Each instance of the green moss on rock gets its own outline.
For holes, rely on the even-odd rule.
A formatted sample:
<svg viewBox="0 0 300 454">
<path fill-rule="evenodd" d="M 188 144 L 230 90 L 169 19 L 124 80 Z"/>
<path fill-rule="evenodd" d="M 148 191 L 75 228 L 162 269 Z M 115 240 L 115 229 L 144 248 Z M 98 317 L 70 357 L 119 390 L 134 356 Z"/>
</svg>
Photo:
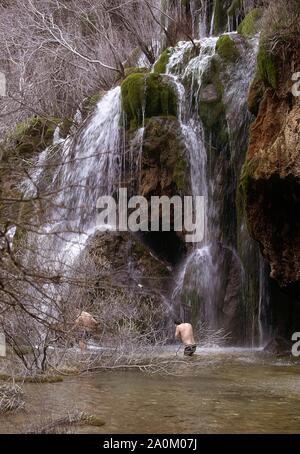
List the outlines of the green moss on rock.
<svg viewBox="0 0 300 454">
<path fill-rule="evenodd" d="M 166 68 L 170 58 L 171 50 L 169 47 L 168 49 L 164 50 L 157 61 L 154 66 L 154 73 L 162 74 L 166 72 Z"/>
<path fill-rule="evenodd" d="M 214 0 L 213 11 L 213 31 L 214 35 L 218 35 L 226 30 L 227 26 L 227 15 L 226 8 L 227 2 L 223 0 Z"/>
<path fill-rule="evenodd" d="M 259 51 L 257 57 L 257 67 L 258 75 L 264 82 L 267 86 L 271 86 L 276 91 L 278 84 L 278 78 L 276 65 L 274 57 L 267 49 L 263 41 L 262 43 L 261 41 Z"/>
<path fill-rule="evenodd" d="M 98 91 L 92 95 L 85 98 L 82 104 L 82 109 L 81 109 L 83 117 L 83 119 L 87 118 L 90 114 L 92 114 L 96 107 L 98 103 L 106 93 L 105 91 Z"/>
<path fill-rule="evenodd" d="M 242 0 L 233 0 L 230 6 L 227 11 L 227 15 L 231 17 L 233 17 L 240 8 L 241 8 L 242 4 Z"/>
<path fill-rule="evenodd" d="M 246 37 L 250 37 L 252 36 L 259 31 L 259 22 L 262 16 L 263 12 L 261 8 L 255 8 L 249 12 L 241 23 L 238 28 L 238 33 L 243 36 Z"/>
<path fill-rule="evenodd" d="M 125 78 L 132 74 L 135 74 L 139 73 L 144 74 L 149 72 L 149 69 L 145 67 L 127 67 L 129 68 L 125 68 L 124 72 Z"/>
<path fill-rule="evenodd" d="M 152 73 L 147 75 L 141 74 L 133 74 L 127 77 L 122 84 L 121 88 L 123 109 L 127 118 L 127 127 L 133 129 L 141 125 L 143 121 L 143 112 L 146 119 L 156 116 L 177 116 L 177 99 L 175 91 L 159 74 Z"/>
<path fill-rule="evenodd" d="M 52 143 L 54 131 L 59 123 L 59 119 L 46 119 L 34 116 L 21 123 L 17 124 L 16 129 L 9 135 L 9 141 L 17 153 L 24 156 L 30 154 L 30 155 L 41 152 Z"/>
<path fill-rule="evenodd" d="M 175 92 L 173 88 L 168 85 L 159 75 L 154 74 L 150 74 L 146 79 L 146 107 L 145 112 L 146 118 L 150 118 L 153 116 L 166 115 L 177 116 L 177 97 Z"/>
<path fill-rule="evenodd" d="M 133 127 L 138 127 L 142 122 L 143 116 L 143 112 L 145 101 L 146 79 L 144 75 L 139 73 L 135 73 L 128 76 L 124 81 L 121 86 L 122 99 L 122 103 L 123 109 L 126 115 L 127 119 L 128 126 Z"/>
<path fill-rule="evenodd" d="M 227 35 L 222 35 L 218 40 L 216 46 L 216 50 L 219 56 L 224 60 L 229 61 L 231 62 L 236 61 L 239 56 L 239 52 L 236 46 L 234 41 L 231 37 Z"/>
<path fill-rule="evenodd" d="M 63 120 L 59 125 L 60 136 L 64 139 L 67 137 L 70 132 L 70 130 L 73 124 L 73 120 L 67 118 Z"/>
<path fill-rule="evenodd" d="M 181 138 L 179 124 L 177 119 L 163 119 L 160 117 L 153 117 L 147 121 L 144 137 L 143 154 L 142 167 L 143 173 L 141 193 L 148 195 L 152 193 L 159 193 L 159 191 L 167 194 L 171 193 L 186 192 L 188 184 L 188 165 L 185 152 L 185 148 Z"/>
<path fill-rule="evenodd" d="M 264 86 L 263 82 L 257 74 L 251 84 L 247 100 L 248 109 L 253 115 L 257 116 L 259 109 L 260 103 L 263 97 L 264 93 Z"/>
</svg>

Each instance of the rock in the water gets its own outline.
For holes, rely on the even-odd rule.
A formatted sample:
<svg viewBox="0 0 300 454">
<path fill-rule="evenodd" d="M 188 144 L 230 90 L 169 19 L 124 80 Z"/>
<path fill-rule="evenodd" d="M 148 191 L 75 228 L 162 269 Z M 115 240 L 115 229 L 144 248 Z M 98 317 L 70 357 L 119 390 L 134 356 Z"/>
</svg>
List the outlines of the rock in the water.
<svg viewBox="0 0 300 454">
<path fill-rule="evenodd" d="M 264 351 L 276 355 L 287 355 L 291 354 L 292 344 L 283 338 L 279 337 L 273 337 L 267 344 L 264 348 Z"/>
</svg>

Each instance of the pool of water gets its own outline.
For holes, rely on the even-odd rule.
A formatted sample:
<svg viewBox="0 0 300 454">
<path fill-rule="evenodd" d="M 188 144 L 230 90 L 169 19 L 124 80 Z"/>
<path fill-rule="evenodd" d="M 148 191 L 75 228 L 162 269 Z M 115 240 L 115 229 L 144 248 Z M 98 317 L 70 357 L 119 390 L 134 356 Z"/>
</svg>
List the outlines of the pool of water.
<svg viewBox="0 0 300 454">
<path fill-rule="evenodd" d="M 152 433 L 156 434 L 171 433 L 181 434 L 190 433 L 300 433 L 300 364 L 286 359 L 275 359 L 258 351 L 205 349 L 198 352 L 193 359 L 178 364 L 178 375 L 158 374 L 149 375 L 136 370 L 103 372 L 84 376 L 66 378 L 62 383 L 44 384 L 25 384 L 26 411 L 0 417 L 0 433 L 15 433 L 27 431 L 32 425 L 60 417 L 70 412 L 78 410 L 101 417 L 105 422 L 104 427 L 79 427 L 75 432 L 117 434 Z M 175 354 L 171 350 L 165 356 Z"/>
</svg>

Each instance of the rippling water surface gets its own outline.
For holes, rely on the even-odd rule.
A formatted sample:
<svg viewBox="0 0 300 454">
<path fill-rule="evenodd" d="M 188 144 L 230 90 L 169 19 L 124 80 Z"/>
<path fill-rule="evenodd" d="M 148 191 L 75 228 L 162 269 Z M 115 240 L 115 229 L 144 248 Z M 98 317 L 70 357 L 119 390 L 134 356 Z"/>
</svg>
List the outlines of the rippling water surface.
<svg viewBox="0 0 300 454">
<path fill-rule="evenodd" d="M 26 410 L 13 415 L 0 416 L 0 433 L 9 432 L 13 433 L 25 431 L 31 426 L 76 410 L 84 411 L 101 417 L 105 422 L 104 427 L 79 427 L 75 432 L 103 433 L 225 433 L 300 433 L 300 364 L 286 359 L 275 359 L 259 351 L 253 352 L 239 349 L 223 350 L 201 350 L 192 359 L 178 365 L 178 375 L 149 375 L 136 370 L 103 372 L 87 376 L 65 378 L 64 382 L 49 384 L 24 384 L 26 396 Z M 165 355 L 175 355 L 174 351 L 170 350 Z"/>
</svg>

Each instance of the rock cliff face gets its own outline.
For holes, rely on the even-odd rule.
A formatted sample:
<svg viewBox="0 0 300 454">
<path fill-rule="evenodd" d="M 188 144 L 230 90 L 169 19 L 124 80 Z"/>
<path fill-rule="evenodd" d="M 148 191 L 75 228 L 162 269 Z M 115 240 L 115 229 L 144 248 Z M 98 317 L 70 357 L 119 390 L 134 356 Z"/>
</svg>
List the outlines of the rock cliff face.
<svg viewBox="0 0 300 454">
<path fill-rule="evenodd" d="M 251 127 L 249 146 L 241 182 L 249 228 L 254 239 L 259 243 L 261 252 L 270 265 L 271 288 L 273 312 L 273 323 L 280 334 L 289 335 L 295 324 L 292 319 L 299 320 L 300 246 L 300 98 L 292 94 L 292 75 L 300 70 L 300 48 L 294 48 L 287 57 L 266 57 L 261 50 L 258 57 L 258 71 L 249 95 L 249 107 L 257 116 Z"/>
<path fill-rule="evenodd" d="M 112 287 L 117 286 L 128 289 L 126 291 L 138 291 L 145 294 L 150 291 L 157 296 L 161 296 L 168 286 L 170 275 L 170 271 L 166 263 L 155 256 L 150 252 L 148 247 L 140 241 L 138 237 L 133 235 L 129 232 L 111 232 L 98 232 L 90 239 L 87 250 L 89 256 L 95 266 L 102 274 L 102 280 L 109 282 Z M 153 279 L 155 282 L 155 290 L 153 290 Z M 105 266 L 102 265 L 105 260 Z"/>
<path fill-rule="evenodd" d="M 131 195 L 143 195 L 150 203 L 151 196 L 181 196 L 188 195 L 190 190 L 188 151 L 185 146 L 180 123 L 176 116 L 178 103 L 176 91 L 165 77 L 154 73 L 148 74 L 132 73 L 122 82 L 122 103 L 124 111 L 125 139 L 125 146 L 126 152 L 124 165 L 125 169 L 123 180 Z M 173 265 L 183 256 L 186 247 L 183 241 L 183 234 L 173 231 L 173 221 L 171 217 L 171 232 L 150 232 L 143 234 L 144 241 L 162 258 L 166 260 Z"/>
<path fill-rule="evenodd" d="M 153 117 L 146 125 L 143 144 L 143 149 L 140 190 L 139 192 L 148 199 L 152 195 L 166 195 L 170 196 L 185 192 L 188 187 L 188 166 L 185 153 L 186 153 L 185 147 L 180 132 L 180 126 L 177 119 L 163 119 L 159 117 Z"/>
<path fill-rule="evenodd" d="M 300 143 L 300 98 L 292 95 L 292 75 L 300 66 L 299 54 L 295 53 L 291 67 L 284 70 L 277 90 L 266 86 L 261 100 L 257 117 L 251 128 L 251 133 L 246 164 L 244 171 L 244 180 L 246 195 L 246 206 L 249 224 L 253 236 L 261 244 L 261 252 L 271 265 L 271 277 L 277 280 L 280 285 L 285 287 L 298 284 L 300 279 Z M 276 65 L 280 66 L 280 60 Z M 251 90 L 255 90 L 254 85 Z"/>
<path fill-rule="evenodd" d="M 150 340 L 157 340 L 158 333 L 162 328 L 166 329 L 166 324 L 168 309 L 166 302 L 166 296 L 171 280 L 171 274 L 170 269 L 166 263 L 155 256 L 139 238 L 129 232 L 98 232 L 90 239 L 85 252 L 89 258 L 89 262 L 93 264 L 94 276 L 96 276 L 96 284 L 93 290 L 87 297 L 88 304 L 99 300 L 104 308 L 109 307 L 117 312 L 120 324 L 123 325 L 129 310 L 131 321 L 142 333 L 146 333 Z"/>
</svg>

